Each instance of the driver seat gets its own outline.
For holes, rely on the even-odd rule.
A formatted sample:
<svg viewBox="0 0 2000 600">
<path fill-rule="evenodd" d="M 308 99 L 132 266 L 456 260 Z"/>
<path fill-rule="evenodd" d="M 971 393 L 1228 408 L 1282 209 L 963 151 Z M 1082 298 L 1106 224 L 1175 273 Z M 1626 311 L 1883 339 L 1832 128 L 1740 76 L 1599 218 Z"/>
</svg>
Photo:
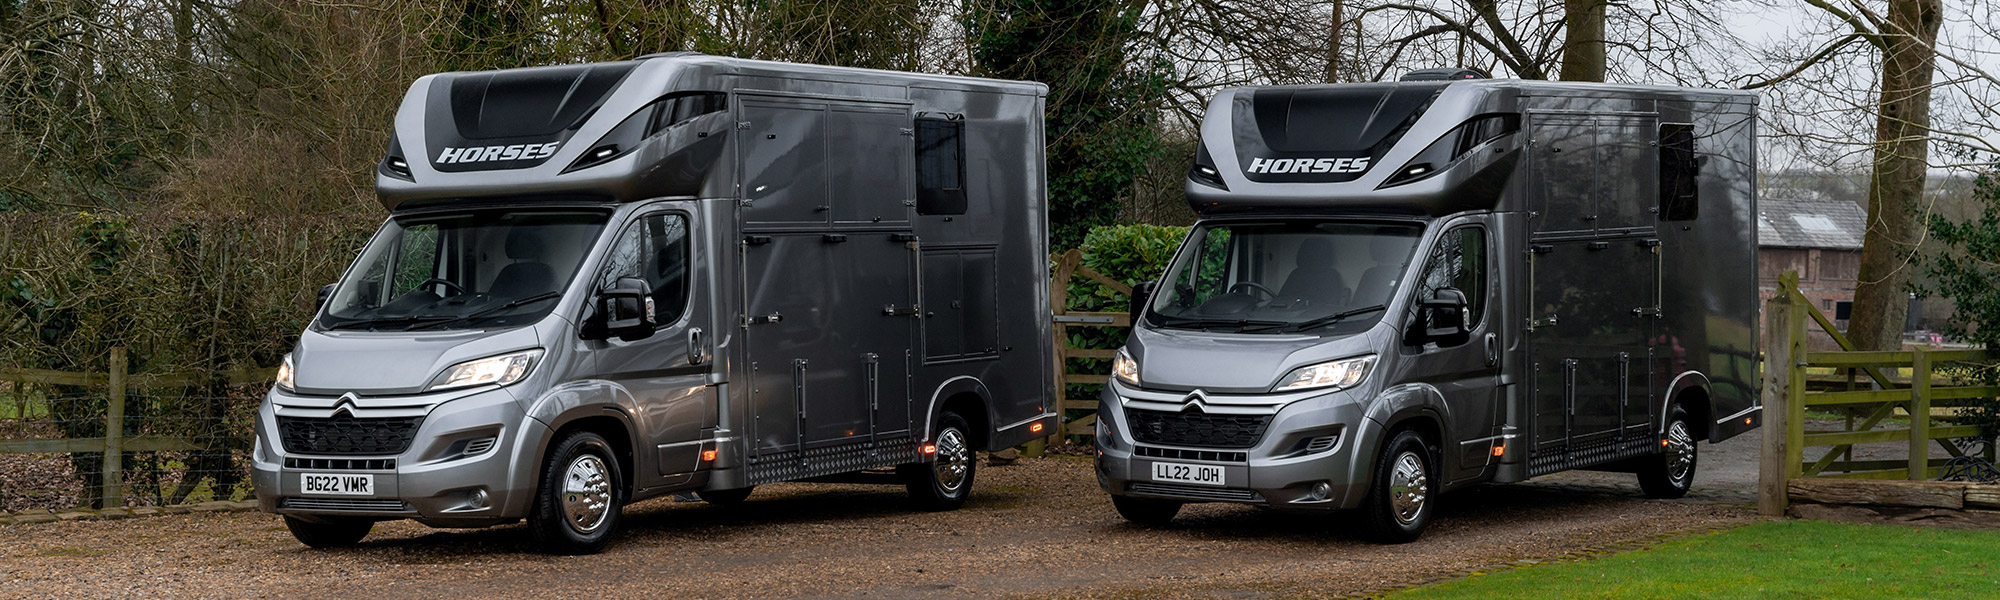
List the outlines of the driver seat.
<svg viewBox="0 0 2000 600">
<path fill-rule="evenodd" d="M 1272 304 L 1279 305 L 1295 304 L 1303 300 L 1310 306 L 1342 306 L 1346 304 L 1349 292 L 1338 270 L 1333 267 L 1334 249 L 1331 241 L 1319 238 L 1307 238 L 1300 243 L 1295 254 L 1295 265 L 1278 292 Z"/>
</svg>

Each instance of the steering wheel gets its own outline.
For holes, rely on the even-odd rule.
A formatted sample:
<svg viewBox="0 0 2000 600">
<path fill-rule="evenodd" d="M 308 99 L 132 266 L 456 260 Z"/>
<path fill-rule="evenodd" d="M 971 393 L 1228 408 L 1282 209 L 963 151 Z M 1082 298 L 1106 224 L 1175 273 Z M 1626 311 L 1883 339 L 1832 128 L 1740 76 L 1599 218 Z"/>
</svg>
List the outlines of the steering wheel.
<svg viewBox="0 0 2000 600">
<path fill-rule="evenodd" d="M 1275 298 L 1277 295 L 1274 291 L 1259 283 L 1251 281 L 1242 281 L 1230 286 L 1227 291 L 1230 293 L 1236 293 L 1239 288 L 1250 288 L 1252 291 L 1261 292 L 1266 299 Z"/>
<path fill-rule="evenodd" d="M 418 283 L 414 289 L 422 289 L 432 284 L 437 284 L 442 285 L 448 288 L 458 295 L 462 295 L 467 292 L 462 286 L 453 282 L 439 278 L 429 278 Z"/>
</svg>

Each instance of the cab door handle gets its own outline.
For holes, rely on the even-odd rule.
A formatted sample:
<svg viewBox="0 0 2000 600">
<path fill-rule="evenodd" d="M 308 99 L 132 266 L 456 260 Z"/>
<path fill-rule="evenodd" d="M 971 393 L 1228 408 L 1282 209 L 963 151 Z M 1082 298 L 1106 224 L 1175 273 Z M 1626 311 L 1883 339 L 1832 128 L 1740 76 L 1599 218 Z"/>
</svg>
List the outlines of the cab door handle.
<svg viewBox="0 0 2000 600">
<path fill-rule="evenodd" d="M 1495 333 L 1490 332 L 1484 335 L 1484 345 L 1486 353 L 1486 364 L 1488 367 L 1497 366 L 1499 359 L 1499 344 Z"/>
<path fill-rule="evenodd" d="M 704 330 L 698 327 L 689 327 L 687 334 L 687 359 L 690 365 L 701 365 L 707 363 L 710 357 L 710 351 L 705 339 Z"/>
</svg>

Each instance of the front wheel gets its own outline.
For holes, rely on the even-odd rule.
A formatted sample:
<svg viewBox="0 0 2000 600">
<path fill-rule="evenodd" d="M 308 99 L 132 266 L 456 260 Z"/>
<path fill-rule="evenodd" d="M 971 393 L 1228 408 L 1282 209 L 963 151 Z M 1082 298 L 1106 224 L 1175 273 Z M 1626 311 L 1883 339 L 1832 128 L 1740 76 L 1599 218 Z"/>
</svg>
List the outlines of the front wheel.
<svg viewBox="0 0 2000 600">
<path fill-rule="evenodd" d="M 1677 405 L 1670 414 L 1660 455 L 1644 459 L 1637 471 L 1638 480 L 1645 495 L 1650 498 L 1663 499 L 1679 498 L 1685 496 L 1691 488 L 1697 464 L 1697 448 L 1687 412 Z"/>
<path fill-rule="evenodd" d="M 929 461 L 902 465 L 898 469 L 905 481 L 908 494 L 919 508 L 930 511 L 954 510 L 963 505 L 971 490 L 977 465 L 976 452 L 972 446 L 967 421 L 956 413 L 948 410 L 939 413 L 931 444 L 936 450 L 928 456 Z"/>
<path fill-rule="evenodd" d="M 1361 508 L 1364 526 L 1369 538 L 1381 543 L 1405 543 L 1417 540 L 1433 514 L 1437 488 L 1435 455 L 1422 436 L 1411 430 L 1403 430 L 1396 433 L 1383 448 L 1376 460 L 1373 479 Z"/>
<path fill-rule="evenodd" d="M 371 531 L 374 521 L 369 519 L 350 517 L 320 517 L 311 521 L 287 515 L 284 519 L 286 526 L 298 541 L 312 548 L 321 549 L 350 546 L 359 542 Z"/>
<path fill-rule="evenodd" d="M 608 545 L 621 520 L 622 475 L 609 442 L 598 434 L 586 431 L 575 431 L 558 440 L 545 461 L 528 525 L 534 537 L 548 551 L 561 554 L 587 554 L 599 552 Z"/>
</svg>

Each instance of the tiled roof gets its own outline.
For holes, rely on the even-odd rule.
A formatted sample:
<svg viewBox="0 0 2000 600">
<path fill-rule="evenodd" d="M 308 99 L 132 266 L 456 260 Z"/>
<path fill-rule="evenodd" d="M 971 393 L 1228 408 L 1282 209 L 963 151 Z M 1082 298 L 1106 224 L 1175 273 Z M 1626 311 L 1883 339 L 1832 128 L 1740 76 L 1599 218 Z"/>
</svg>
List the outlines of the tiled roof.
<svg viewBox="0 0 2000 600">
<path fill-rule="evenodd" d="M 1866 212 L 1855 203 L 1843 200 L 1831 200 L 1811 190 L 1787 189 L 1772 189 L 1761 192 L 1758 202 L 1758 242 L 1761 247 L 1781 247 L 1859 250 L 1862 246 L 1866 223 Z"/>
</svg>

